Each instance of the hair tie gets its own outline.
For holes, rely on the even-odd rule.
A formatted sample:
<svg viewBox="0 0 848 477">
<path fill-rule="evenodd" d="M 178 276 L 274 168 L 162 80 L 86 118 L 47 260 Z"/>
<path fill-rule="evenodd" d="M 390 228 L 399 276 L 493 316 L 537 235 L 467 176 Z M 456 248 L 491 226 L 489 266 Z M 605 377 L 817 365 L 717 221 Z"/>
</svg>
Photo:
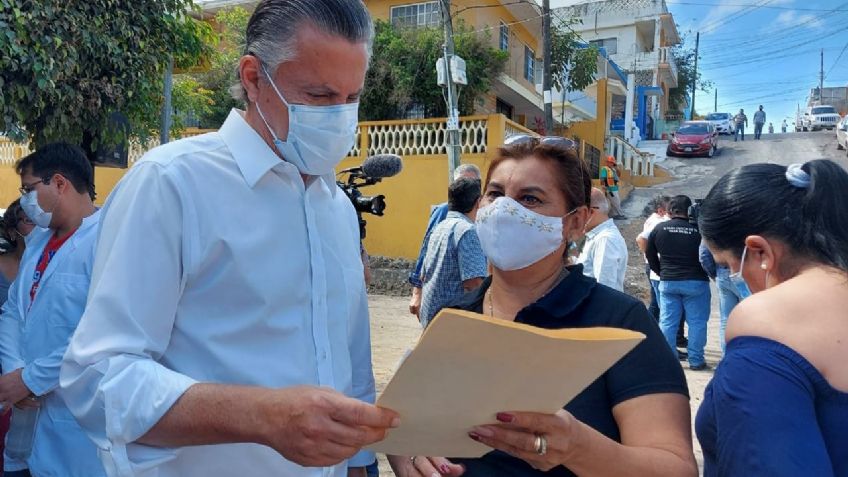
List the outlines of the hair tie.
<svg viewBox="0 0 848 477">
<path fill-rule="evenodd" d="M 785 175 L 790 184 L 795 187 L 805 189 L 809 188 L 811 181 L 810 175 L 802 169 L 802 164 L 796 163 L 788 166 Z"/>
</svg>

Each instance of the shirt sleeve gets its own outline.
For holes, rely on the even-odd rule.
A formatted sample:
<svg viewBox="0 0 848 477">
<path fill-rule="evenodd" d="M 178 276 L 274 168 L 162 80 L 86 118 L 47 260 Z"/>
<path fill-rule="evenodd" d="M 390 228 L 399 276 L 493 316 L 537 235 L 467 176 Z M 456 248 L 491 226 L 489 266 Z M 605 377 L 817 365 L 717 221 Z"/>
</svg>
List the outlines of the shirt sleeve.
<svg viewBox="0 0 848 477">
<path fill-rule="evenodd" d="M 672 353 L 659 328 L 642 303 L 634 303 L 625 314 L 621 327 L 643 333 L 646 338 L 604 374 L 612 406 L 637 397 L 650 394 L 667 393 L 674 393 L 688 396 L 688 388 L 683 370 L 679 362 Z"/>
<path fill-rule="evenodd" d="M 442 212 L 442 204 L 433 208 L 430 214 L 427 227 L 415 265 L 408 279 L 409 283 L 414 287 L 419 288 L 423 287 L 423 278 L 421 275 L 424 262 L 427 252 L 429 239 L 433 230 L 444 218 L 445 213 Z"/>
<path fill-rule="evenodd" d="M 473 228 L 463 234 L 460 238 L 457 245 L 458 258 L 459 258 L 460 277 L 462 282 L 475 278 L 487 277 L 487 260 L 484 254 L 478 236 Z"/>
<path fill-rule="evenodd" d="M 651 270 L 658 275 L 660 275 L 661 271 L 660 261 L 656 244 L 657 234 L 659 226 L 651 232 L 648 238 L 645 256 L 649 264 Z"/>
<path fill-rule="evenodd" d="M 709 277 L 715 279 L 717 273 L 716 268 L 716 264 L 714 258 L 712 254 L 703 241 L 702 241 L 699 247 L 699 259 L 702 267 Z"/>
<path fill-rule="evenodd" d="M 756 347 L 748 347 L 734 350 L 728 345 L 728 355 L 724 358 L 711 387 L 715 414 L 718 475 L 764 475 L 779 477 L 806 475 L 826 477 L 834 475 L 832 464 L 818 422 L 813 385 L 796 360 L 779 352 Z"/>
<path fill-rule="evenodd" d="M 615 289 L 620 290 L 622 285 L 619 282 L 621 266 L 621 262 L 625 259 L 616 245 L 609 237 L 603 236 L 599 236 L 595 241 L 591 257 L 592 262 L 592 276 L 600 283 Z"/>
<path fill-rule="evenodd" d="M 145 160 L 132 168 L 110 196 L 102 212 L 97 248 L 86 310 L 70 343 L 61 370 L 60 380 L 62 397 L 79 423 L 99 449 L 99 455 L 110 476 L 132 476 L 141 474 L 176 457 L 173 449 L 145 446 L 133 443 L 150 430 L 195 381 L 162 365 L 158 361 L 168 346 L 174 324 L 177 306 L 185 284 L 184 259 L 190 246 L 185 237 L 183 223 L 190 210 L 178 187 L 160 163 Z"/>
<path fill-rule="evenodd" d="M 21 285 L 19 279 L 13 281 L 10 287 L 7 300 L 2 307 L 2 316 L 0 316 L 0 369 L 4 374 L 15 370 L 24 367 L 25 363 L 21 357 L 20 346 L 20 341 L 22 320 L 19 313 L 19 305 L 18 296 Z"/>
</svg>

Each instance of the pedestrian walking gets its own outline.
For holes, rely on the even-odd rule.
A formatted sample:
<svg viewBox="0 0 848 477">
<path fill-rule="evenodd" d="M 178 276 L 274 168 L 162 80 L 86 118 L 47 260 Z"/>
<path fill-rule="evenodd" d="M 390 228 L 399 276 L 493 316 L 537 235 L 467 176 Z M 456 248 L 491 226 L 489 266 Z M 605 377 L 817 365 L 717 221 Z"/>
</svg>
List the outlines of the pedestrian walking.
<svg viewBox="0 0 848 477">
<path fill-rule="evenodd" d="M 745 127 L 747 126 L 748 122 L 747 116 L 744 113 L 744 109 L 740 109 L 739 114 L 735 115 L 733 119 L 735 124 L 735 128 L 734 143 L 738 140 L 741 134 L 741 140 L 744 141 L 745 137 Z"/>
<path fill-rule="evenodd" d="M 607 165 L 602 167 L 600 171 L 600 181 L 610 205 L 610 216 L 614 219 L 618 220 L 625 219 L 621 206 L 619 188 L 620 176 L 620 172 L 614 156 L 611 155 L 607 157 Z"/>
<path fill-rule="evenodd" d="M 681 314 L 685 312 L 685 319 L 688 326 L 688 343 L 687 350 L 690 369 L 695 370 L 709 369 L 704 358 L 704 349 L 707 339 L 707 323 L 710 312 L 710 295 L 709 278 L 699 262 L 699 249 L 701 238 L 697 226 L 690 223 L 687 212 L 692 203 L 691 199 L 683 194 L 671 199 L 669 209 L 671 220 L 657 225 L 648 240 L 646 255 L 651 267 L 660 277 L 660 327 L 671 349 L 677 354 L 676 343 Z"/>
<path fill-rule="evenodd" d="M 366 76 L 373 27 L 367 7 L 357 0 L 261 0 L 250 17 L 245 36 L 245 55 L 239 59 L 237 93 L 247 110 L 233 109 L 217 132 L 171 142 L 148 152 L 123 178 L 104 207 L 86 312 L 67 350 L 62 367 L 62 396 L 74 413 L 63 416 L 84 426 L 111 475 L 155 475 L 159 477 L 251 476 L 364 477 L 376 454 L 363 448 L 384 438 L 388 429 L 399 424 L 396 413 L 372 405 L 375 395 L 367 301 L 360 250 L 360 229 L 352 203 L 335 182 L 334 171 L 355 142 L 359 97 Z"/>
<path fill-rule="evenodd" d="M 763 105 L 760 105 L 758 110 L 755 113 L 753 118 L 755 130 L 755 140 L 759 140 L 761 137 L 763 128 L 766 121 L 766 114 L 763 109 Z M 773 129 L 769 132 L 773 132 Z"/>
<path fill-rule="evenodd" d="M 782 133 L 786 133 L 787 131 L 788 125 L 786 120 L 784 119 L 781 125 L 781 131 Z"/>
</svg>

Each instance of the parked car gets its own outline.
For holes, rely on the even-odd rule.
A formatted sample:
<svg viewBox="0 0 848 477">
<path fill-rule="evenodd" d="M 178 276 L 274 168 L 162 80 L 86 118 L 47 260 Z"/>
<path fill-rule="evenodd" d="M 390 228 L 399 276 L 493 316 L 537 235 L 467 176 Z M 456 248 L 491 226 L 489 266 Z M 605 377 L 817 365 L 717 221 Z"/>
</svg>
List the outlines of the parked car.
<svg viewBox="0 0 848 477">
<path fill-rule="evenodd" d="M 837 124 L 836 132 L 837 148 L 840 150 L 844 149 L 848 149 L 848 114 Z"/>
<path fill-rule="evenodd" d="M 698 156 L 713 157 L 718 150 L 718 133 L 714 126 L 708 121 L 685 121 L 672 136 L 667 147 L 667 156 Z"/>
<path fill-rule="evenodd" d="M 824 129 L 834 130 L 841 118 L 834 107 L 829 105 L 809 106 L 801 119 L 801 127 L 802 131 L 816 131 Z"/>
<path fill-rule="evenodd" d="M 726 134 L 731 135 L 735 134 L 735 124 L 733 121 L 733 116 L 728 113 L 720 113 L 716 112 L 707 114 L 705 120 L 711 123 L 719 134 Z"/>
</svg>

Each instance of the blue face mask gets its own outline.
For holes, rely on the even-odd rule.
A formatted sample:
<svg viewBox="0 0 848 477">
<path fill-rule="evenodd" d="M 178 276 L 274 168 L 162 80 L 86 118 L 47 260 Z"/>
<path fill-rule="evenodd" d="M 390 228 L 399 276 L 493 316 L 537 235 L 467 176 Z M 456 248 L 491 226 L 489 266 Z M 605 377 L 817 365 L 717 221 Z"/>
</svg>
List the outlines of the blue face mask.
<svg viewBox="0 0 848 477">
<path fill-rule="evenodd" d="M 744 267 L 744 262 L 746 257 L 747 247 L 748 246 L 744 246 L 742 254 L 738 271 L 730 274 L 728 277 L 733 285 L 739 291 L 743 298 L 751 295 L 751 291 L 742 275 L 742 271 Z"/>
<path fill-rule="evenodd" d="M 328 106 L 295 105 L 288 103 L 272 80 L 270 75 L 263 64 L 263 71 L 280 100 L 288 108 L 288 135 L 285 141 L 279 139 L 267 121 L 258 104 L 256 104 L 257 111 L 274 139 L 274 143 L 280 155 L 288 162 L 296 166 L 303 175 L 324 175 L 333 172 L 338 163 L 349 153 L 354 143 L 358 121 L 358 103 Z"/>
</svg>

